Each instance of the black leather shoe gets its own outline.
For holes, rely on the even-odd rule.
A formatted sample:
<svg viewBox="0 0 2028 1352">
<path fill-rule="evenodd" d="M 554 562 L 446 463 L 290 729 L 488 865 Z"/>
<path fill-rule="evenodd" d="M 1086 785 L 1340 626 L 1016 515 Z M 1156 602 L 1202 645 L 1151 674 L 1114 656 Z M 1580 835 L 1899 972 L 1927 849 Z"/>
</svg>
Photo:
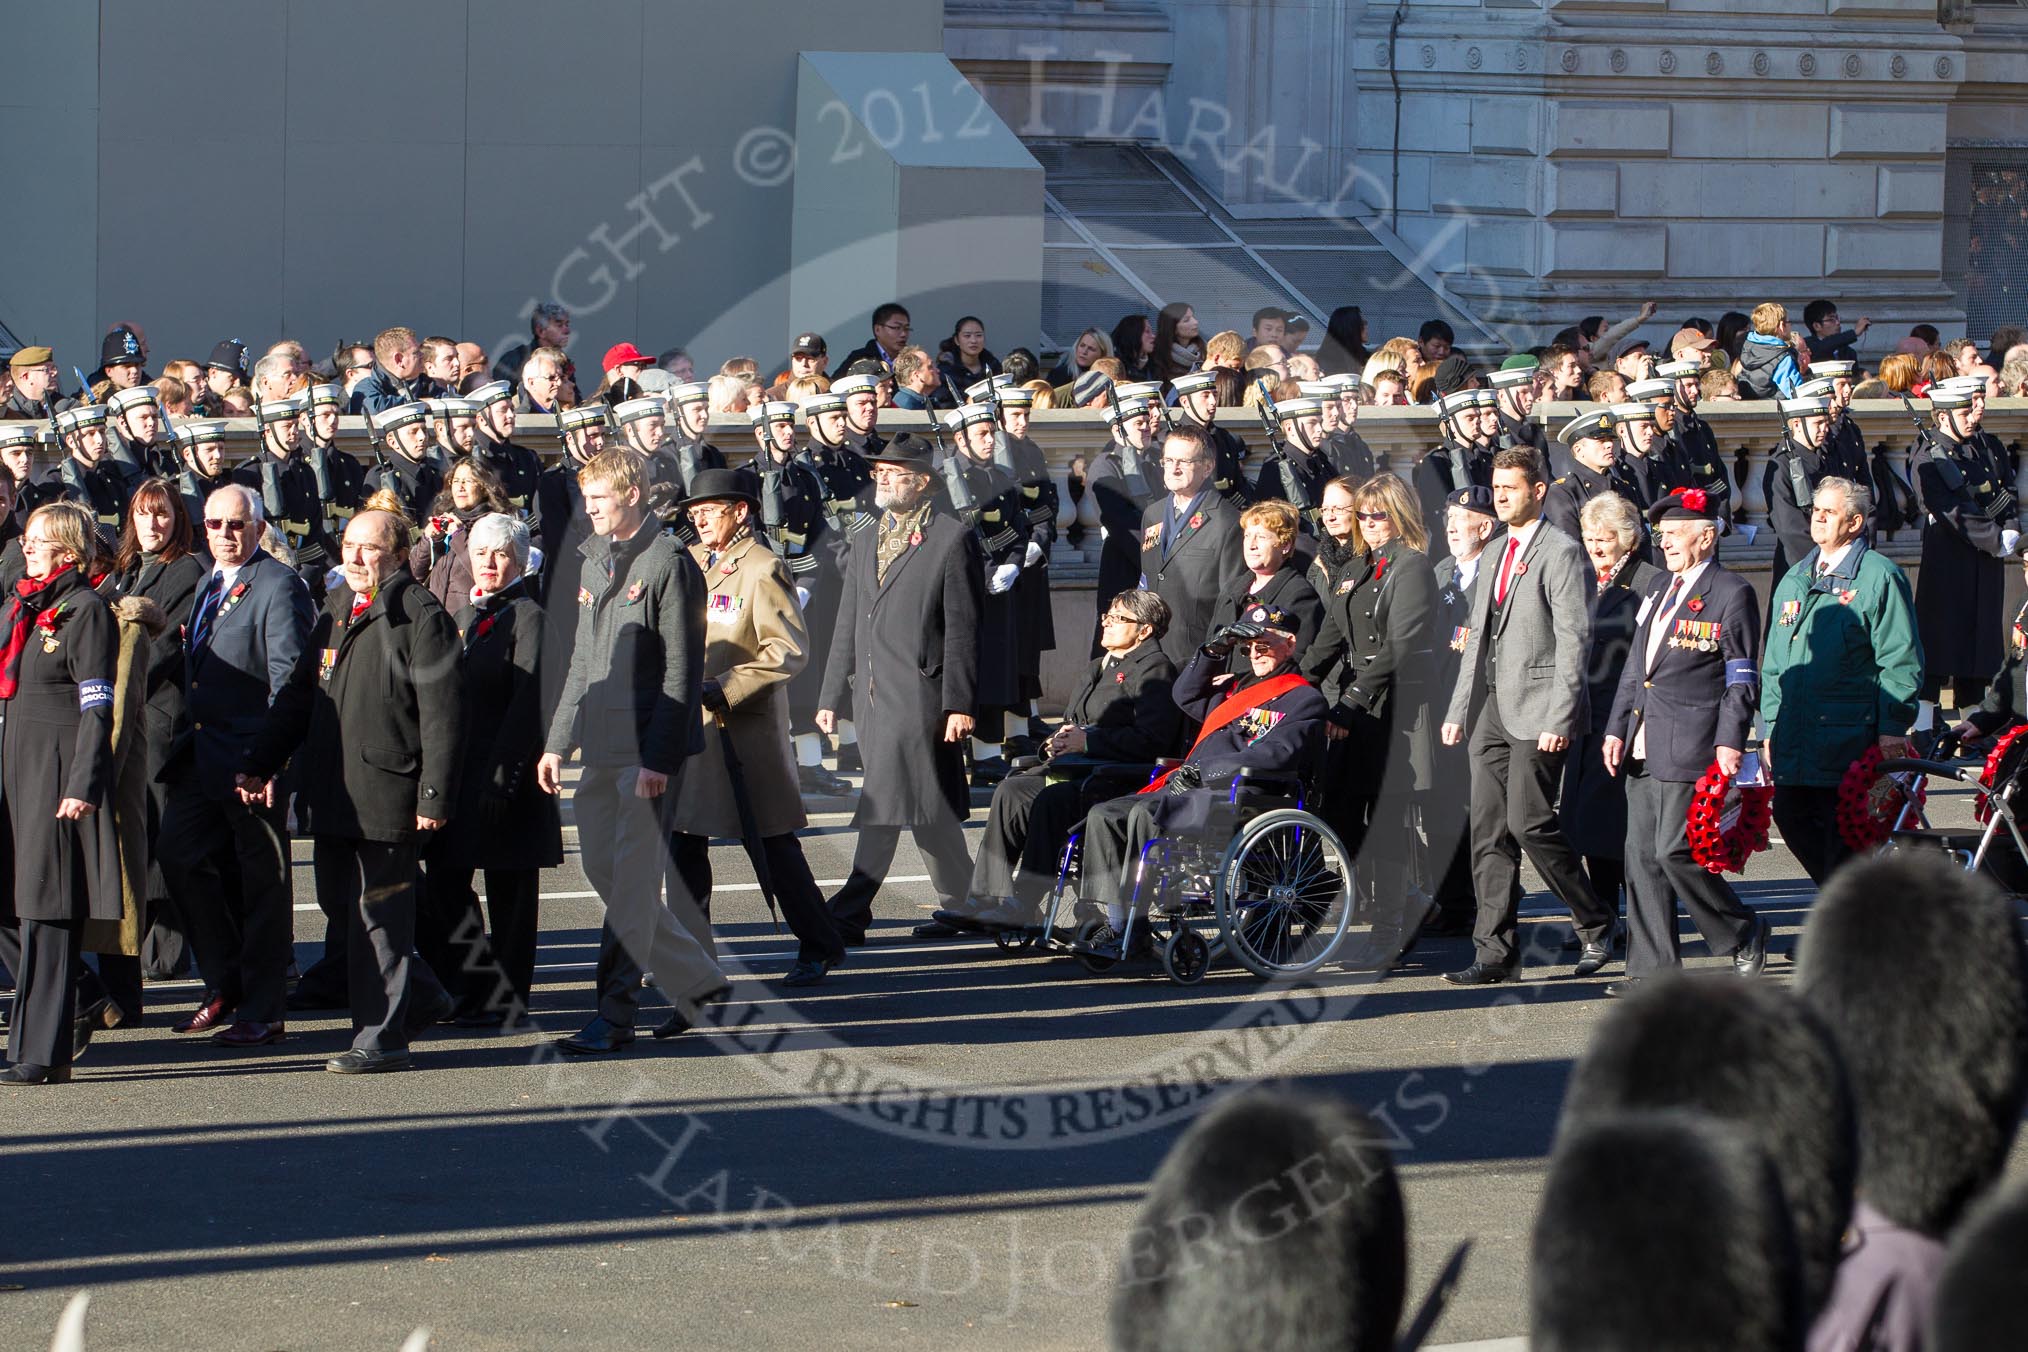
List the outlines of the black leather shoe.
<svg viewBox="0 0 2028 1352">
<path fill-rule="evenodd" d="M 780 984 L 786 987 L 806 987 L 818 984 L 842 958 L 842 954 L 838 959 L 798 959 L 781 979 Z"/>
<path fill-rule="evenodd" d="M 973 786 L 982 788 L 996 785 L 1007 777 L 1009 770 L 1008 762 L 1004 757 L 996 756 L 975 761 L 971 782 Z"/>
<path fill-rule="evenodd" d="M 840 746 L 836 754 L 837 773 L 863 773 L 863 761 L 858 744 L 854 742 Z"/>
<path fill-rule="evenodd" d="M 73 1038 L 72 1057 L 73 1061 L 80 1059 L 91 1044 L 94 1034 L 100 1026 L 100 1011 L 107 1002 L 102 1000 L 78 1012 L 73 1022 Z"/>
<path fill-rule="evenodd" d="M 508 1020 L 507 1011 L 498 1009 L 475 1009 L 454 1014 L 450 1021 L 453 1026 L 468 1029 L 488 1029 L 504 1027 Z"/>
<path fill-rule="evenodd" d="M 1601 970 L 1611 958 L 1610 948 L 1604 944 L 1584 944 L 1581 955 L 1574 969 L 1574 976 L 1581 978 L 1593 976 Z"/>
<path fill-rule="evenodd" d="M 688 1031 L 695 1025 L 680 1009 L 673 1012 L 653 1030 L 653 1037 L 659 1041 L 669 1040 L 679 1036 Z"/>
<path fill-rule="evenodd" d="M 1637 989 L 1642 979 L 1638 977 L 1624 977 L 1617 981 L 1609 983 L 1603 988 L 1603 992 L 1607 997 L 1620 998 L 1630 995 Z"/>
<path fill-rule="evenodd" d="M 412 1039 L 436 1024 L 450 1019 L 455 1009 L 455 1003 L 446 991 L 425 1004 L 416 1004 L 411 1007 L 407 1021 L 407 1031 Z"/>
<path fill-rule="evenodd" d="M 379 1052 L 355 1048 L 326 1061 L 325 1068 L 328 1072 L 349 1075 L 382 1073 L 411 1070 L 413 1065 L 409 1052 L 405 1048 Z"/>
<path fill-rule="evenodd" d="M 848 781 L 819 765 L 798 767 L 798 784 L 801 793 L 821 797 L 849 797 L 854 790 Z"/>
<path fill-rule="evenodd" d="M 912 927 L 910 933 L 914 938 L 937 939 L 955 937 L 966 931 L 942 917 L 942 912 L 934 913 L 932 919 Z"/>
<path fill-rule="evenodd" d="M 1755 915 L 1753 927 L 1737 952 L 1733 955 L 1733 963 L 1736 973 L 1743 977 L 1753 977 L 1760 974 L 1766 962 L 1769 928 L 1765 918 Z"/>
<path fill-rule="evenodd" d="M 0 1068 L 0 1084 L 22 1086 L 69 1083 L 72 1075 L 70 1067 L 48 1067 L 17 1063 Z"/>
<path fill-rule="evenodd" d="M 615 1026 L 603 1017 L 596 1017 L 577 1033 L 559 1040 L 557 1045 L 560 1050 L 572 1055 L 608 1055 L 622 1050 L 635 1040 L 634 1029 Z"/>
<path fill-rule="evenodd" d="M 1444 973 L 1442 978 L 1448 983 L 1461 986 L 1479 986 L 1505 983 L 1519 979 L 1513 966 L 1475 961 L 1465 969 Z"/>
</svg>

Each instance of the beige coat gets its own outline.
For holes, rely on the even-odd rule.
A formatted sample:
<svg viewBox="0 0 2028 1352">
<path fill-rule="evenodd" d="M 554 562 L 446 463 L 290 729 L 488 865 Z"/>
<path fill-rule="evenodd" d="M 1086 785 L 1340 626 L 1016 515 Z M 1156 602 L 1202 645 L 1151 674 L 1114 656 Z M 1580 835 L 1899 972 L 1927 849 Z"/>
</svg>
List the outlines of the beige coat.
<svg viewBox="0 0 2028 1352">
<path fill-rule="evenodd" d="M 145 734 L 146 675 L 149 645 L 164 629 L 168 621 L 156 601 L 141 597 L 128 597 L 112 603 L 119 634 L 112 741 L 113 771 L 107 807 L 113 814 L 121 869 L 122 919 L 87 920 L 80 941 L 87 952 L 138 955 L 144 921 L 149 855 L 147 835 L 148 753 Z"/>
<path fill-rule="evenodd" d="M 704 575 L 707 589 L 705 677 L 718 682 L 731 709 L 722 717 L 741 765 L 759 833 L 764 837 L 795 832 L 806 824 L 790 740 L 787 683 L 808 661 L 807 633 L 787 568 L 773 552 L 749 537 L 734 544 L 708 568 L 708 551 L 700 544 L 689 550 Z M 695 835 L 738 837 L 741 830 L 720 741 L 719 718 L 705 711 L 705 750 L 684 762 L 673 830 Z"/>
</svg>

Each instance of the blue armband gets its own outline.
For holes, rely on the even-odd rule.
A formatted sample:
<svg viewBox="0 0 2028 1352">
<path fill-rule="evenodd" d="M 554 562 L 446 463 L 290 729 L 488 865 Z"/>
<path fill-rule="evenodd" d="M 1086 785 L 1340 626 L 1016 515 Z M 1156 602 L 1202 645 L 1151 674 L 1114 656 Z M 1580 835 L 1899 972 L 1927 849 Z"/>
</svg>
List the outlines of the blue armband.
<svg viewBox="0 0 2028 1352">
<path fill-rule="evenodd" d="M 113 690 L 111 682 L 97 679 L 89 679 L 80 682 L 78 686 L 79 707 L 81 712 L 109 706 L 113 703 Z"/>
<path fill-rule="evenodd" d="M 1749 659 L 1727 660 L 1725 667 L 1725 687 L 1757 685 L 1759 680 L 1756 664 Z"/>
</svg>

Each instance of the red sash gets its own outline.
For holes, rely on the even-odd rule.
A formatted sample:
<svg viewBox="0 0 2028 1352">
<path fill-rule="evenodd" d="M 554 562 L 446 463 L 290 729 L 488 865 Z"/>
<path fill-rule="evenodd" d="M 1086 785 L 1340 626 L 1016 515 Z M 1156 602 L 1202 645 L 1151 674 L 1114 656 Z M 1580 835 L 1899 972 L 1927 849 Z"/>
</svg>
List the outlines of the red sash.
<svg viewBox="0 0 2028 1352">
<path fill-rule="evenodd" d="M 1298 673 L 1288 672 L 1229 695 L 1208 717 L 1189 751 L 1192 756 L 1207 738 L 1244 714 L 1292 690 L 1306 685 L 1307 681 Z M 1165 771 L 1138 792 L 1144 794 L 1161 790 L 1173 771 Z"/>
</svg>

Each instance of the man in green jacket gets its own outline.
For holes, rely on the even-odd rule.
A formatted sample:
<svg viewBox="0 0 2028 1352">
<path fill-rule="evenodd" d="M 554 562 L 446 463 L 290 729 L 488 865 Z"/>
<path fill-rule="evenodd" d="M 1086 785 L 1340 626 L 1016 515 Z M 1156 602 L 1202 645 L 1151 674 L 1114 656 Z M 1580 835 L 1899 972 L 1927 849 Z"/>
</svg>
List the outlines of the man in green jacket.
<svg viewBox="0 0 2028 1352">
<path fill-rule="evenodd" d="M 1899 755 L 1915 711 L 1924 666 L 1909 581 L 1898 565 L 1868 548 L 1861 536 L 1873 506 L 1871 491 L 1845 478 L 1825 477 L 1816 486 L 1809 530 L 1815 548 L 1777 582 L 1770 605 L 1773 620 L 1765 650 L 1761 709 L 1769 732 L 1764 754 L 1775 782 L 1774 817 L 1782 836 L 1814 882 L 1820 885 L 1851 853 L 1839 834 L 1837 818 L 1838 787 L 1850 766 L 1877 742 L 1885 756 Z"/>
</svg>

